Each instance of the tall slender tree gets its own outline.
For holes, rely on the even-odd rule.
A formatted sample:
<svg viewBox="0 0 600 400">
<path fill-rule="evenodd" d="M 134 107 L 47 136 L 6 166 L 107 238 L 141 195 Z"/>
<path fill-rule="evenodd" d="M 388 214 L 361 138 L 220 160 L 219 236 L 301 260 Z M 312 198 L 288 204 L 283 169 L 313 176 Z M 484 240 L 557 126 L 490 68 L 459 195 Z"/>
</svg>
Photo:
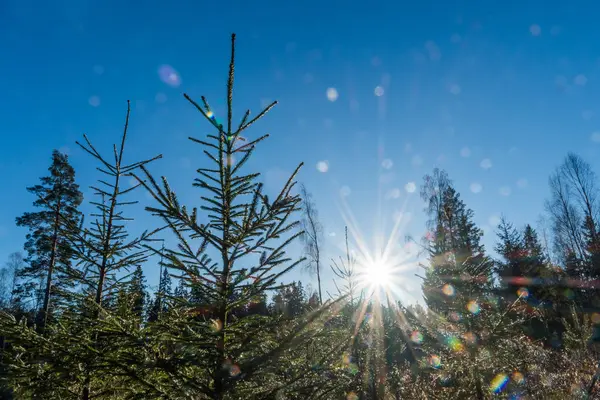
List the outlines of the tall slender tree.
<svg viewBox="0 0 600 400">
<path fill-rule="evenodd" d="M 124 157 L 130 118 L 130 102 L 128 101 L 124 128 L 120 143 L 113 146 L 114 160 L 110 161 L 97 150 L 84 134 L 85 144 L 77 142 L 79 146 L 99 162 L 102 166 L 99 170 L 108 180 L 99 180 L 100 185 L 92 187 L 100 200 L 92 202 L 98 210 L 91 216 L 95 218 L 90 227 L 81 227 L 75 234 L 71 235 L 76 251 L 75 255 L 84 273 L 75 275 L 87 296 L 81 299 L 83 314 L 94 324 L 102 314 L 109 298 L 108 293 L 134 288 L 143 290 L 143 277 L 140 266 L 147 260 L 150 252 L 143 246 L 157 230 L 145 231 L 138 236 L 131 237 L 126 228 L 126 222 L 131 220 L 123 214 L 123 207 L 137 203 L 137 201 L 128 201 L 126 196 L 142 185 L 125 188 L 125 179 L 137 169 L 161 157 L 161 155 L 148 159 L 127 164 Z M 83 362 L 84 376 L 81 391 L 81 400 L 88 400 L 94 396 L 94 385 L 100 378 L 97 374 L 97 355 L 103 353 L 102 346 L 111 344 L 101 341 L 101 335 L 93 331 L 88 333 L 91 347 L 95 349 L 96 356 Z M 134 268 L 133 280 L 123 281 L 122 276 L 124 272 Z M 144 297 L 137 296 L 137 312 L 141 318 Z M 99 387 L 97 392 L 102 392 L 103 388 Z"/>
<path fill-rule="evenodd" d="M 37 283 L 41 279 L 45 279 L 45 287 L 43 291 L 43 302 L 38 321 L 42 330 L 46 324 L 51 312 L 51 298 L 55 281 L 62 285 L 68 281 L 64 279 L 56 279 L 55 272 L 57 265 L 67 268 L 71 267 L 72 245 L 65 238 L 64 229 L 66 220 L 74 226 L 82 214 L 77 210 L 83 199 L 78 185 L 75 181 L 75 171 L 69 163 L 67 155 L 55 150 L 52 154 L 52 160 L 48 176 L 40 178 L 41 183 L 26 189 L 37 197 L 32 205 L 43 210 L 35 212 L 27 212 L 16 219 L 17 225 L 29 228 L 25 248 L 28 255 L 27 260 L 28 266 L 21 271 L 21 276 Z"/>
<path fill-rule="evenodd" d="M 303 215 L 302 224 L 303 234 L 301 238 L 304 244 L 307 258 L 306 268 L 315 274 L 317 278 L 319 301 L 322 305 L 323 300 L 322 296 L 321 275 L 321 250 L 323 229 L 318 217 L 318 212 L 315 204 L 312 199 L 312 196 L 303 184 L 300 187 L 300 193 L 302 200 L 302 209 Z"/>
</svg>

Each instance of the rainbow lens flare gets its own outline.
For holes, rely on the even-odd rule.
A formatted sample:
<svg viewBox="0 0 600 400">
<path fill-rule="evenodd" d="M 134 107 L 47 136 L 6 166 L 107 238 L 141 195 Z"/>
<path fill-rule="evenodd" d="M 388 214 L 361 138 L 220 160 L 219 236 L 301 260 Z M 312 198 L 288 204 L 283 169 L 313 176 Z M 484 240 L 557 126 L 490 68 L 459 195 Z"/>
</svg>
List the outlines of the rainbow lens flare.
<svg viewBox="0 0 600 400">
<path fill-rule="evenodd" d="M 429 359 L 429 365 L 432 367 L 437 369 L 441 367 L 441 360 L 439 356 L 435 355 L 431 355 Z"/>
<path fill-rule="evenodd" d="M 506 386 L 509 380 L 509 377 L 505 374 L 497 374 L 492 380 L 490 385 L 490 389 L 493 393 L 497 394 L 501 392 Z"/>
<path fill-rule="evenodd" d="M 480 307 L 476 300 L 472 300 L 468 302 L 467 307 L 468 311 L 475 315 L 477 315 L 480 311 Z"/>
<path fill-rule="evenodd" d="M 410 337 L 411 341 L 417 344 L 421 344 L 423 341 L 423 336 L 420 332 L 415 330 L 415 331 L 412 332 Z"/>
<path fill-rule="evenodd" d="M 445 284 L 442 288 L 442 292 L 447 296 L 449 297 L 454 296 L 455 292 L 455 290 L 453 286 L 449 284 Z"/>
</svg>

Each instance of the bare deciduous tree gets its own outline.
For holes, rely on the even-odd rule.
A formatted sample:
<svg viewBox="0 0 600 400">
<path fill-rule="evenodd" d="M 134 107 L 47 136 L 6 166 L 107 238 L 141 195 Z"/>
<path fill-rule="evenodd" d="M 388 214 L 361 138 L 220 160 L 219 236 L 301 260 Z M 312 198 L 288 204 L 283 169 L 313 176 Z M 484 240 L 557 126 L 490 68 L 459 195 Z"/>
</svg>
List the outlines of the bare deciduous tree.
<svg viewBox="0 0 600 400">
<path fill-rule="evenodd" d="M 316 206 L 312 200 L 312 196 L 307 190 L 303 183 L 300 188 L 300 193 L 302 200 L 302 209 L 303 213 L 302 226 L 303 232 L 302 239 L 307 257 L 306 269 L 316 274 L 317 278 L 319 299 L 321 305 L 323 302 L 322 297 L 321 276 L 320 263 L 321 243 L 323 228 L 318 219 L 318 214 Z"/>
<path fill-rule="evenodd" d="M 540 232 L 541 242 L 544 254 L 547 260 L 552 264 L 556 264 L 559 262 L 555 260 L 554 254 L 551 254 L 549 243 L 548 230 L 547 221 L 544 215 L 540 215 L 536 222 L 536 229 Z"/>
<path fill-rule="evenodd" d="M 565 159 L 560 169 L 563 176 L 573 192 L 576 201 L 585 216 L 596 220 L 598 216 L 597 204 L 598 200 L 598 191 L 596 183 L 596 176 L 590 165 L 580 157 L 570 152 Z"/>
<path fill-rule="evenodd" d="M 15 252 L 10 254 L 5 268 L 2 270 L 6 272 L 4 273 L 0 272 L 0 279 L 5 282 L 4 284 L 4 288 L 2 288 L 6 290 L 6 303 L 12 306 L 14 302 L 15 291 L 16 289 L 19 275 L 19 271 L 23 269 L 25 265 L 24 256 L 19 252 Z"/>
<path fill-rule="evenodd" d="M 581 260 L 588 258 L 586 242 L 584 234 L 584 226 L 586 226 L 592 240 L 596 239 L 596 223 L 598 215 L 598 191 L 596 177 L 590 165 L 577 155 L 569 153 L 563 162 L 549 179 L 551 197 L 546 206 L 551 218 L 555 250 L 563 261 L 568 251 L 573 253 Z"/>
</svg>

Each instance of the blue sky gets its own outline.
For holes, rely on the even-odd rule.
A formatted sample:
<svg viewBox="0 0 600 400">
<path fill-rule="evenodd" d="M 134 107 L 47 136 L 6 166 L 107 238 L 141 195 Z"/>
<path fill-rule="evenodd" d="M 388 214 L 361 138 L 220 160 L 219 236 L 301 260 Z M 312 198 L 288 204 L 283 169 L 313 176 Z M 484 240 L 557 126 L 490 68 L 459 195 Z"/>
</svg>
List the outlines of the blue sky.
<svg viewBox="0 0 600 400">
<path fill-rule="evenodd" d="M 188 142 L 187 136 L 203 137 L 211 129 L 182 97 L 184 91 L 197 98 L 205 94 L 219 115 L 223 116 L 230 33 L 238 33 L 235 111 L 239 119 L 247 107 L 255 112 L 272 99 L 281 103 L 247 134 L 251 137 L 267 132 L 272 134 L 248 166 L 263 171 L 268 190 L 275 190 L 300 160 L 307 164 L 299 177 L 313 193 L 325 228 L 327 258 L 337 255 L 345 223 L 341 211 L 350 209 L 368 246 L 389 234 L 393 219 L 403 216 L 402 231 L 396 245 L 401 250 L 406 233 L 418 237 L 425 233 L 423 206 L 417 194 L 406 191 L 436 165 L 447 170 L 486 233 L 486 244 L 491 250 L 493 237 L 490 227 L 502 212 L 515 224 L 535 223 L 543 209 L 548 176 L 568 150 L 578 152 L 599 170 L 600 133 L 600 44 L 593 33 L 598 6 L 592 2 L 492 1 L 353 2 L 279 1 L 251 2 L 149 1 L 143 3 L 78 0 L 55 1 L 7 0 L 0 5 L 0 90 L 1 127 L 0 172 L 4 180 L 0 213 L 0 258 L 21 249 L 26 231 L 14 227 L 14 218 L 30 208 L 33 198 L 24 190 L 46 172 L 53 147 L 68 151 L 84 190 L 98 177 L 90 160 L 74 143 L 85 132 L 98 147 L 108 152 L 122 130 L 127 98 L 133 101 L 128 160 L 164 154 L 151 170 L 167 176 L 183 201 L 193 205 L 200 194 L 190 186 L 194 169 L 206 163 L 199 147 Z M 181 79 L 178 86 L 160 80 L 159 67 L 171 66 Z M 132 209 L 135 229 L 154 223 L 139 207 Z M 151 265 L 146 270 L 151 284 L 155 284 L 157 273 Z M 414 271 L 407 271 L 405 280 L 415 288 Z M 291 277 L 309 282 L 312 278 L 299 272 Z M 317 169 L 318 162 L 326 162 L 327 172 Z M 142 205 L 150 201 L 142 194 Z"/>
</svg>

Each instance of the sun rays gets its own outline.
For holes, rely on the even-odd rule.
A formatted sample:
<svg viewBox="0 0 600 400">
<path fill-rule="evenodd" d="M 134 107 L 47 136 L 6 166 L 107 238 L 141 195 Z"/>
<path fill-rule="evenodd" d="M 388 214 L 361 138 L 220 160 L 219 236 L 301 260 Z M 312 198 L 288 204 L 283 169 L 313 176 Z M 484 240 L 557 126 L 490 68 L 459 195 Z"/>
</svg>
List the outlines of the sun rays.
<svg viewBox="0 0 600 400">
<path fill-rule="evenodd" d="M 363 270 L 363 274 L 366 282 L 371 286 L 375 288 L 381 288 L 385 287 L 389 283 L 392 276 L 390 266 L 383 260 L 378 260 L 371 264 L 364 267 Z"/>
<path fill-rule="evenodd" d="M 374 245 L 370 246 L 367 241 L 346 201 L 343 198 L 339 208 L 349 233 L 353 247 L 352 256 L 354 263 L 356 286 L 358 292 L 363 301 L 378 301 L 377 299 L 389 297 L 397 300 L 416 299 L 419 291 L 415 274 L 418 264 L 417 254 L 410 246 L 401 244 L 406 228 L 407 218 L 397 217 L 390 232 L 386 235 L 383 228 L 375 234 Z M 406 202 L 402 208 L 404 212 L 406 208 Z"/>
</svg>

